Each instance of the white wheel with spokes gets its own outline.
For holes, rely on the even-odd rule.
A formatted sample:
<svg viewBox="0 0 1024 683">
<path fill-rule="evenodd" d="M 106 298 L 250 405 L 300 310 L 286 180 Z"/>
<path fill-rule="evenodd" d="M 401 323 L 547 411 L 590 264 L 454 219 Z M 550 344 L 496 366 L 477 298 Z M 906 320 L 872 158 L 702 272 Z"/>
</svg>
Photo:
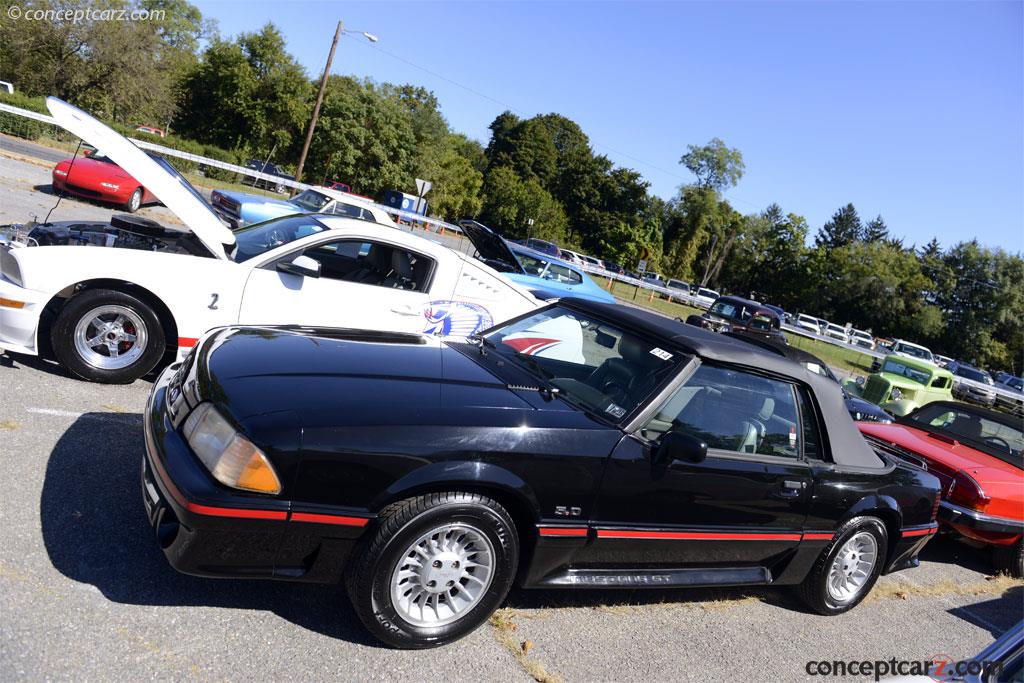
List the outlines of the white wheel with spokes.
<svg viewBox="0 0 1024 683">
<path fill-rule="evenodd" d="M 847 540 L 835 556 L 829 571 L 828 590 L 832 599 L 839 603 L 846 603 L 857 597 L 864 588 L 873 572 L 878 555 L 878 545 L 874 535 L 866 531 L 861 531 Z"/>
<path fill-rule="evenodd" d="M 104 370 L 114 370 L 126 367 L 137 361 L 145 352 L 148 342 L 148 329 L 141 317 L 134 311 L 127 307 L 119 305 L 107 305 L 94 308 L 80 318 L 74 332 L 75 349 L 84 362 L 94 367 Z"/>
<path fill-rule="evenodd" d="M 166 339 L 161 322 L 150 304 L 129 292 L 103 289 L 87 289 L 74 295 L 59 312 L 51 329 L 51 343 L 56 359 L 75 375 L 86 380 L 110 383 L 128 383 L 149 372 L 160 360 L 166 350 Z"/>
<path fill-rule="evenodd" d="M 482 625 L 505 598 L 518 570 L 519 545 L 516 527 L 506 509 L 495 500 L 479 493 L 447 491 L 424 494 L 398 501 L 384 508 L 353 556 L 345 574 L 346 590 L 360 619 L 374 635 L 389 645 L 404 648 L 436 647 L 460 638 Z"/>
<path fill-rule="evenodd" d="M 448 524 L 426 532 L 408 547 L 392 573 L 392 601 L 402 618 L 415 626 L 440 626 L 454 622 L 476 605 L 490 586 L 493 573 L 494 551 L 492 544 L 483 532 L 467 524 Z"/>
<path fill-rule="evenodd" d="M 824 615 L 836 615 L 852 609 L 871 591 L 884 566 L 889 548 L 887 526 L 877 517 L 866 515 L 845 520 L 835 531 L 832 542 L 821 551 L 816 561 L 797 588 L 804 602 L 815 611 Z"/>
</svg>

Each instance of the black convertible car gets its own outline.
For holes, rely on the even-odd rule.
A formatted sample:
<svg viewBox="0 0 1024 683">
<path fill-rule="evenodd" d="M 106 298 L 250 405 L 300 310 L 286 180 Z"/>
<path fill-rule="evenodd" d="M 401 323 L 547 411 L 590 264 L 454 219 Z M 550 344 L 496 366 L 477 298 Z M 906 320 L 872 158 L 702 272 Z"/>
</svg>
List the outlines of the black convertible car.
<svg viewBox="0 0 1024 683">
<path fill-rule="evenodd" d="M 345 583 L 358 615 L 376 636 L 395 647 L 427 647 L 449 642 L 477 627 L 500 605 L 514 580 L 526 587 L 624 587 L 796 585 L 811 610 L 834 615 L 857 605 L 880 574 L 916 566 L 918 553 L 937 528 L 938 481 L 930 473 L 871 450 L 847 414 L 839 386 L 791 361 L 744 342 L 625 307 L 564 299 L 464 341 L 400 334 L 295 328 L 223 328 L 204 339 L 183 363 L 167 368 L 154 387 L 145 418 L 144 503 L 159 544 L 176 570 L 199 575 Z"/>
</svg>

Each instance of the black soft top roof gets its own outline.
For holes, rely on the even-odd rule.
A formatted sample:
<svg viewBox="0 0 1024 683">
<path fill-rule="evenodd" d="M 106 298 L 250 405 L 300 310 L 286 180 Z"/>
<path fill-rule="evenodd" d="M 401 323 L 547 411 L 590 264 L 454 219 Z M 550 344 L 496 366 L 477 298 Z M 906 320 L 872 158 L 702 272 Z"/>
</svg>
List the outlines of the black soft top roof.
<svg viewBox="0 0 1024 683">
<path fill-rule="evenodd" d="M 798 363 L 776 353 L 737 338 L 716 333 L 641 309 L 619 304 L 608 304 L 573 298 L 560 299 L 559 304 L 596 316 L 646 335 L 661 339 L 668 345 L 674 346 L 708 361 L 740 365 L 763 370 L 795 380 L 810 387 L 817 400 L 830 446 L 833 461 L 840 465 L 881 469 L 887 466 L 867 443 L 846 409 L 845 400 L 839 385 L 829 378 L 809 371 Z"/>
</svg>

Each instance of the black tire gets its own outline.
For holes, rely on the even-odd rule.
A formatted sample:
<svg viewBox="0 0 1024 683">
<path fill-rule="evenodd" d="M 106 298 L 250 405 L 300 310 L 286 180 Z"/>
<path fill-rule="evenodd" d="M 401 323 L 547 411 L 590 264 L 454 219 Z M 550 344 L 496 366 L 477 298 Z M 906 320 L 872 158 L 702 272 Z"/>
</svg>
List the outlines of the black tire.
<svg viewBox="0 0 1024 683">
<path fill-rule="evenodd" d="M 883 522 L 875 517 L 862 516 L 853 518 L 842 524 L 837 531 L 831 543 L 823 551 L 809 573 L 798 587 L 798 592 L 803 601 L 812 609 L 820 614 L 828 616 L 840 614 L 851 609 L 861 602 L 871 590 L 881 572 L 886 560 L 888 547 L 887 531 Z M 829 572 L 835 558 L 846 542 L 862 531 L 870 533 L 875 539 L 877 550 L 874 565 L 866 581 L 852 598 L 845 601 L 839 601 L 831 595 L 828 588 Z"/>
<path fill-rule="evenodd" d="M 72 297 L 57 316 L 51 329 L 51 342 L 54 354 L 59 362 L 79 378 L 90 381 L 112 384 L 123 384 L 130 383 L 152 370 L 161 359 L 166 351 L 165 335 L 158 317 L 149 305 L 134 296 L 121 291 L 102 289 L 89 289 Z M 101 367 L 80 353 L 75 342 L 76 329 L 83 319 L 92 317 L 93 312 L 104 307 L 120 307 L 132 312 L 144 327 L 145 343 L 135 359 L 123 367 L 111 368 Z M 141 339 L 140 331 L 135 328 L 136 340 Z"/>
<path fill-rule="evenodd" d="M 440 646 L 463 637 L 484 623 L 505 598 L 514 578 L 518 564 L 519 545 L 515 526 L 505 509 L 495 501 L 478 494 L 459 492 L 443 492 L 428 494 L 397 503 L 383 510 L 376 525 L 356 551 L 345 578 L 347 592 L 357 614 L 369 631 L 386 644 L 402 649 L 419 649 Z M 466 612 L 451 623 L 431 627 L 414 624 L 404 618 L 391 597 L 392 577 L 410 547 L 420 537 L 438 527 L 453 523 L 467 524 L 486 535 L 494 551 L 493 575 L 487 588 Z"/>
<path fill-rule="evenodd" d="M 129 213 L 135 213 L 141 206 L 143 194 L 143 187 L 138 187 L 133 191 L 123 208 Z"/>
<path fill-rule="evenodd" d="M 1013 545 L 1007 546 L 996 546 L 993 553 L 993 559 L 997 570 L 1006 573 L 1015 578 L 1024 578 L 1024 539 L 1018 539 Z"/>
</svg>

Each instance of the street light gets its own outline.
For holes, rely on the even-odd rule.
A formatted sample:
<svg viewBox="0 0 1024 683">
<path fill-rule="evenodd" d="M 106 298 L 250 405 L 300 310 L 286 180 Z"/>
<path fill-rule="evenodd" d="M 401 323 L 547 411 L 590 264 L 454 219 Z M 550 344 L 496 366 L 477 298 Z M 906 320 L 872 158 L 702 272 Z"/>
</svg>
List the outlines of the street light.
<svg viewBox="0 0 1024 683">
<path fill-rule="evenodd" d="M 339 20 L 321 80 L 310 123 L 296 169 L 295 181 L 300 182 L 311 141 L 318 119 L 337 43 L 341 34 L 359 34 L 375 44 L 379 39 L 376 35 L 368 32 L 343 29 L 343 22 Z"/>
</svg>

